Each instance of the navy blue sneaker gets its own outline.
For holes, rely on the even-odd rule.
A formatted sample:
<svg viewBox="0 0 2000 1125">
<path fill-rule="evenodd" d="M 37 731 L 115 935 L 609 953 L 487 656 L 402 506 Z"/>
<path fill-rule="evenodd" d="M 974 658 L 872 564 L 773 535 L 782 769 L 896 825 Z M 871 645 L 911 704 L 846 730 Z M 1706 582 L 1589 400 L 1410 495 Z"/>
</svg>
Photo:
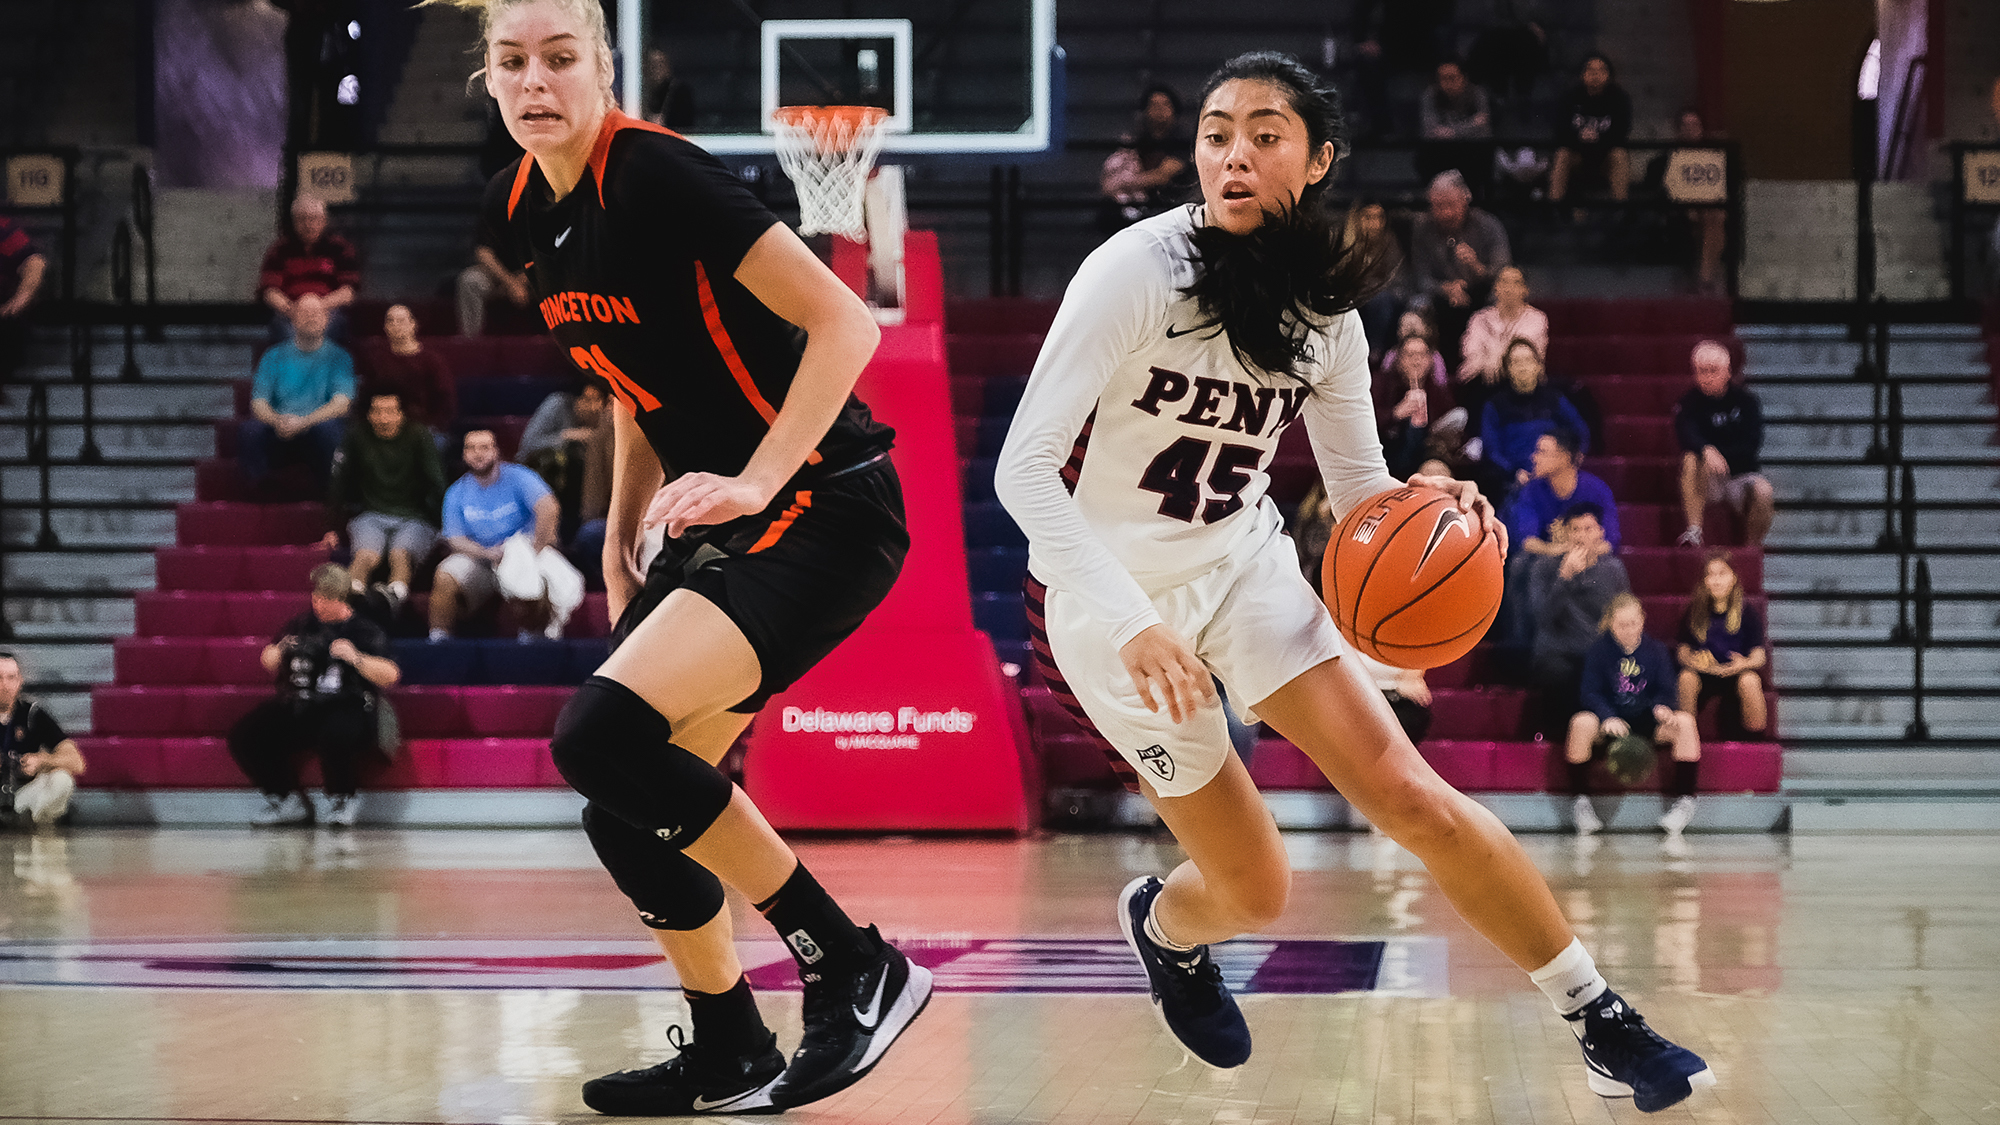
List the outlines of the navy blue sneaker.
<svg viewBox="0 0 2000 1125">
<path fill-rule="evenodd" d="M 1603 1097 L 1633 1097 L 1637 1110 L 1654 1113 L 1683 1101 L 1697 1088 L 1715 1086 L 1716 1078 L 1701 1057 L 1670 1042 L 1651 1029 L 1640 1014 L 1609 989 L 1583 1009 L 1566 1017 L 1581 1043 L 1590 1089 Z"/>
<path fill-rule="evenodd" d="M 1158 878 L 1146 875 L 1129 883 L 1120 894 L 1118 910 L 1119 928 L 1148 974 L 1154 1010 L 1168 1031 L 1197 1059 L 1220 1070 L 1242 1066 L 1251 1056 L 1251 1037 L 1242 1014 L 1205 945 L 1186 953 L 1163 949 L 1146 937 L 1143 926 L 1153 903 L 1165 885 Z"/>
</svg>

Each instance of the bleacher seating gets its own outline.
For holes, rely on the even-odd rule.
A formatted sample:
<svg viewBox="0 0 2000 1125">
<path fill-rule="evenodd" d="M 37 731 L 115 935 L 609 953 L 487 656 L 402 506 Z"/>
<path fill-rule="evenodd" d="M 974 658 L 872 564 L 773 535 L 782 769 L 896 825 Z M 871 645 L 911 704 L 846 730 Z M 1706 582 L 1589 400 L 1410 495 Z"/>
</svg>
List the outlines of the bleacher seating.
<svg viewBox="0 0 2000 1125">
<path fill-rule="evenodd" d="M 1552 319 L 1551 371 L 1589 386 L 1606 412 L 1605 449 L 1593 452 L 1584 466 L 1606 480 L 1620 501 L 1624 563 L 1648 611 L 1648 631 L 1667 640 L 1674 636 L 1702 566 L 1702 554 L 1674 546 L 1684 524 L 1679 502 L 1679 453 L 1669 424 L 1673 405 L 1689 387 L 1688 354 L 1698 339 L 1718 336 L 1737 348 L 1727 301 L 1665 298 L 1656 301 L 1564 300 L 1539 302 Z M 1041 339 L 1056 310 L 1054 302 L 993 300 L 958 303 L 950 308 L 948 340 L 964 482 L 966 538 L 978 620 L 1005 645 L 1018 638 L 1026 539 L 993 496 L 994 463 Z M 1535 738 L 1532 693 L 1484 647 L 1428 676 L 1435 697 L 1433 734 L 1420 749 L 1442 776 L 1464 790 L 1541 791 L 1564 785 L 1556 743 Z M 1025 661 L 1023 697 L 1044 773 L 1052 787 L 1115 787 L 1099 748 L 1051 698 Z M 1781 776 L 1777 743 L 1721 741 L 1714 708 L 1699 719 L 1704 739 L 1704 791 L 1775 791 Z M 1327 789 L 1325 777 L 1295 746 L 1267 736 L 1252 759 L 1252 775 L 1265 788 Z M 1270 467 L 1273 497 L 1288 515 L 1318 475 L 1301 427 L 1292 428 Z M 1731 557 L 1755 607 L 1764 611 L 1762 551 L 1736 547 Z M 1739 543 L 1743 529 L 1719 508 L 1705 520 L 1709 543 Z M 1619 788 L 1607 775 L 1597 782 L 1607 792 Z M 1776 696 L 1766 693 L 1775 720 Z"/>
</svg>

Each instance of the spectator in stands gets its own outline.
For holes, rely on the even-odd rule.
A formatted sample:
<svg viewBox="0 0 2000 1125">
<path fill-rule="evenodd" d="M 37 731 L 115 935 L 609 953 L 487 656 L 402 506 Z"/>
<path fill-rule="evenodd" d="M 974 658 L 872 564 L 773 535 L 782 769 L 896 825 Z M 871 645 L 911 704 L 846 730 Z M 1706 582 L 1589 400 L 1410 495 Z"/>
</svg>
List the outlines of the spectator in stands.
<svg viewBox="0 0 2000 1125">
<path fill-rule="evenodd" d="M 1719 296 L 1725 293 L 1722 259 L 1726 243 L 1726 208 L 1719 206 L 1693 206 L 1682 209 L 1682 216 L 1697 245 L 1698 287 L 1704 295 Z M 1714 143 L 1708 134 L 1703 118 L 1697 109 L 1690 107 L 1682 109 L 1677 119 L 1674 139 L 1682 145 L 1695 146 Z M 1658 153 L 1649 163 L 1644 180 L 1648 193 L 1656 198 L 1669 198 L 1666 180 L 1673 154 L 1672 149 Z"/>
<path fill-rule="evenodd" d="M 1538 353 L 1546 356 L 1549 342 L 1549 323 L 1545 313 L 1529 304 L 1530 289 L 1524 273 L 1518 266 L 1509 265 L 1496 271 L 1493 286 L 1494 303 L 1477 311 L 1470 319 L 1461 341 L 1461 360 L 1457 378 L 1466 384 L 1478 378 L 1489 386 L 1496 384 L 1501 374 L 1501 354 L 1507 344 L 1516 339 L 1525 339 L 1534 345 Z"/>
<path fill-rule="evenodd" d="M 276 239 L 264 254 L 259 277 L 259 299 L 273 310 L 271 340 L 275 343 L 295 334 L 295 312 L 303 298 L 314 297 L 329 316 L 320 331 L 343 344 L 347 338 L 347 306 L 352 304 L 360 277 L 357 251 L 347 239 L 329 231 L 325 202 L 314 196 L 303 194 L 296 197 L 291 208 L 291 232 Z"/>
<path fill-rule="evenodd" d="M 1534 477 L 1516 491 L 1507 513 L 1512 554 L 1507 563 L 1502 640 L 1522 646 L 1532 642 L 1535 620 L 1530 603 L 1530 577 L 1538 558 L 1567 554 L 1562 514 L 1578 504 L 1590 503 L 1600 510 L 1603 538 L 1608 549 L 1615 552 L 1622 542 L 1616 502 L 1608 486 L 1598 477 L 1580 469 L 1580 437 L 1574 431 L 1561 426 L 1538 437 L 1531 460 Z"/>
<path fill-rule="evenodd" d="M 1693 714 L 1675 708 L 1672 658 L 1663 642 L 1644 634 L 1645 614 L 1639 598 L 1623 592 L 1610 601 L 1602 620 L 1602 634 L 1591 642 L 1584 655 L 1578 692 L 1579 708 L 1567 726 L 1566 756 L 1577 834 L 1591 835 L 1604 827 L 1589 800 L 1589 763 L 1607 749 L 1608 740 L 1634 734 L 1671 748 L 1673 771 L 1668 790 L 1670 803 L 1657 823 L 1671 835 L 1679 835 L 1692 819 L 1701 750 Z"/>
<path fill-rule="evenodd" d="M 1580 173 L 1605 182 L 1614 200 L 1626 200 L 1630 189 L 1630 163 L 1624 144 L 1629 137 L 1634 118 L 1629 94 L 1616 82 L 1614 69 L 1606 56 L 1593 52 L 1585 57 L 1578 84 L 1565 95 L 1556 113 L 1556 152 L 1550 173 L 1549 200 L 1561 203 L 1567 196 L 1572 180 Z"/>
<path fill-rule="evenodd" d="M 335 461 L 329 504 L 334 520 L 346 523 L 352 553 L 350 574 L 357 592 L 362 592 L 385 557 L 390 571 L 383 591 L 394 614 L 408 598 L 414 568 L 427 560 L 436 543 L 445 487 L 436 445 L 429 431 L 407 419 L 396 393 L 380 390 L 367 394 L 367 425 L 350 429 Z M 329 532 L 329 548 L 337 538 Z"/>
<path fill-rule="evenodd" d="M 1389 472 L 1400 479 L 1408 477 L 1428 455 L 1428 443 L 1433 421 L 1441 422 L 1454 405 L 1448 380 L 1443 377 L 1430 342 L 1421 335 L 1408 336 L 1385 359 L 1384 369 L 1375 376 L 1372 390 L 1378 427 Z"/>
<path fill-rule="evenodd" d="M 28 233 L 5 216 L 0 216 L 0 393 L 12 379 L 24 358 L 28 335 L 25 315 L 39 293 L 47 269 L 47 260 L 36 248 Z"/>
<path fill-rule="evenodd" d="M 647 49 L 644 56 L 645 95 L 643 116 L 646 121 L 677 130 L 686 130 L 694 125 L 696 113 L 694 90 L 686 81 L 675 76 L 671 55 L 664 47 L 656 45 Z"/>
<path fill-rule="evenodd" d="M 1761 735 L 1769 724 L 1761 672 L 1768 665 L 1764 625 L 1754 607 L 1746 604 L 1745 593 L 1726 551 L 1711 551 L 1705 562 L 1704 573 L 1691 594 L 1689 612 L 1681 627 L 1677 653 L 1679 668 L 1678 691 L 1681 710 L 1696 716 L 1708 699 L 1719 698 L 1734 702 L 1741 728 L 1752 735 Z"/>
<path fill-rule="evenodd" d="M 430 605 L 430 639 L 437 642 L 449 636 L 462 612 L 476 612 L 499 594 L 524 606 L 519 640 L 529 641 L 537 623 L 557 637 L 561 628 L 544 590 L 535 592 L 534 598 L 515 598 L 504 588 L 499 571 L 510 549 L 529 548 L 536 561 L 556 542 L 560 518 L 559 502 L 540 476 L 526 467 L 501 461 L 495 435 L 489 430 L 475 430 L 464 435 L 463 456 L 469 471 L 446 490 L 441 530 L 452 553 L 437 567 Z"/>
<path fill-rule="evenodd" d="M 419 324 L 407 305 L 391 305 L 384 316 L 382 341 L 369 341 L 361 351 L 359 369 L 360 401 L 365 404 L 376 394 L 395 395 L 405 415 L 437 436 L 448 430 L 457 413 L 455 380 L 447 362 L 439 353 L 424 346 L 418 334 Z"/>
<path fill-rule="evenodd" d="M 474 251 L 474 264 L 465 268 L 458 276 L 456 289 L 460 336 L 475 337 L 484 335 L 489 303 L 502 297 L 516 309 L 527 309 L 533 301 L 526 273 L 509 269 L 493 251 L 489 235 L 483 230 Z"/>
<path fill-rule="evenodd" d="M 1377 254 L 1377 268 L 1384 285 L 1358 309 L 1372 356 L 1381 354 L 1391 346 L 1396 324 L 1411 296 L 1409 266 L 1401 242 L 1389 224 L 1386 209 L 1378 202 L 1368 201 L 1360 204 L 1350 213 L 1348 236 L 1367 253 Z"/>
<path fill-rule="evenodd" d="M 1427 736 L 1433 721 L 1432 705 L 1433 696 L 1421 669 L 1402 669 L 1383 663 L 1357 651 L 1352 654 L 1385 697 L 1401 726 L 1413 745 L 1420 745 Z"/>
<path fill-rule="evenodd" d="M 352 357 L 342 348 L 324 338 L 328 314 L 316 296 L 302 296 L 291 308 L 296 337 L 272 346 L 261 356 L 252 388 L 251 418 L 239 422 L 239 463 L 247 482 L 254 488 L 265 480 L 275 454 L 303 455 L 323 490 L 327 485 L 331 464 L 345 432 L 344 417 L 356 391 Z"/>
<path fill-rule="evenodd" d="M 1486 92 L 1469 81 L 1457 59 L 1447 59 L 1436 66 L 1434 81 L 1424 90 L 1419 101 L 1421 141 L 1414 156 L 1417 174 L 1426 180 L 1450 168 L 1459 171 L 1477 197 L 1483 197 L 1490 187 L 1492 172 L 1491 115 Z"/>
<path fill-rule="evenodd" d="M 287 621 L 261 653 L 262 666 L 276 681 L 276 694 L 255 707 L 228 732 L 228 749 L 241 770 L 265 794 L 266 806 L 252 820 L 259 827 L 313 822 L 319 814 L 301 786 L 295 754 L 304 747 L 317 751 L 327 800 L 324 819 L 332 827 L 351 827 L 358 817 L 360 772 L 366 758 L 377 753 L 380 692 L 398 682 L 401 674 L 381 626 L 356 613 L 347 598 L 352 584 L 346 569 L 330 563 L 317 566 L 311 574 L 311 609 Z"/>
<path fill-rule="evenodd" d="M 68 810 L 78 777 L 86 771 L 85 761 L 76 743 L 67 736 L 53 716 L 33 698 L 22 694 L 24 678 L 19 660 L 14 654 L 0 651 L 0 815 L 19 818 L 39 828 L 54 825 Z"/>
<path fill-rule="evenodd" d="M 521 437 L 516 460 L 539 473 L 557 497 L 563 514 L 558 540 L 575 545 L 570 557 L 587 573 L 601 568 L 601 559 L 585 565 L 585 544 L 579 538 L 584 526 L 594 521 L 601 526 L 590 529 L 593 540 L 601 550 L 604 517 L 608 516 L 612 446 L 611 388 L 603 376 L 587 375 L 575 392 L 555 392 L 543 399 Z"/>
<path fill-rule="evenodd" d="M 1613 597 L 1630 591 L 1629 577 L 1622 562 L 1613 553 L 1603 534 L 1603 510 L 1596 504 L 1581 501 L 1565 510 L 1563 518 L 1563 554 L 1538 556 L 1530 574 L 1530 605 L 1536 621 L 1529 668 L 1531 682 L 1542 691 L 1544 731 L 1559 731 L 1576 709 L 1577 691 L 1584 653 L 1599 633 L 1601 623 Z"/>
<path fill-rule="evenodd" d="M 1455 350 L 1473 312 L 1487 302 L 1496 272 L 1512 263 L 1507 232 L 1493 215 L 1471 205 L 1472 196 L 1463 176 L 1454 170 L 1441 173 L 1431 181 L 1428 192 L 1429 212 L 1413 222 L 1410 250 L 1417 290 L 1428 299 L 1446 350 Z"/>
<path fill-rule="evenodd" d="M 1703 545 L 1703 515 L 1710 504 L 1725 503 L 1745 518 L 1747 544 L 1761 547 L 1775 516 L 1774 490 L 1759 468 L 1763 431 L 1760 399 L 1752 392 L 1732 381 L 1732 358 L 1727 345 L 1715 340 L 1703 340 L 1694 347 L 1691 357 L 1695 385 L 1676 403 L 1675 430 L 1682 450 L 1681 491 L 1687 526 L 1678 544 L 1698 548 Z"/>
<path fill-rule="evenodd" d="M 1508 387 L 1489 398 L 1484 405 L 1480 425 L 1484 471 L 1482 483 L 1496 504 L 1510 491 L 1532 480 L 1531 460 L 1539 438 L 1559 427 L 1566 427 L 1577 436 L 1582 452 L 1587 452 L 1588 425 L 1572 404 L 1547 383 L 1540 350 L 1528 340 L 1515 338 L 1503 350 L 1503 363 L 1508 379 Z"/>
<path fill-rule="evenodd" d="M 1182 105 L 1178 94 L 1169 86 L 1155 83 L 1144 91 L 1139 100 L 1137 120 L 1133 131 L 1121 138 L 1120 147 L 1107 158 L 1100 171 L 1100 187 L 1105 200 L 1100 210 L 1099 226 L 1107 235 L 1177 204 L 1187 192 L 1192 139 L 1179 123 Z"/>
</svg>

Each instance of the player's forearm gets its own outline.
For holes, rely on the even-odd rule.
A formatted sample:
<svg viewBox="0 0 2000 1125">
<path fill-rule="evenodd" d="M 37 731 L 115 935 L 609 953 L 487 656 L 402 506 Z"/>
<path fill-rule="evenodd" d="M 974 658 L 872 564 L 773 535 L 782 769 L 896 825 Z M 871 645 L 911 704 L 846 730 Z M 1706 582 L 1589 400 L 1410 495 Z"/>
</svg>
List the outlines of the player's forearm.
<svg viewBox="0 0 2000 1125">
<path fill-rule="evenodd" d="M 807 327 L 809 338 L 795 378 L 769 430 L 740 476 L 758 487 L 769 499 L 799 470 L 840 415 L 855 384 L 879 342 L 880 331 L 865 307 L 856 302 L 851 313 L 826 318 L 826 323 Z"/>
<path fill-rule="evenodd" d="M 83 775 L 87 766 L 75 741 L 65 739 L 48 752 L 44 768 L 54 768 L 63 770 L 77 776 Z"/>
<path fill-rule="evenodd" d="M 612 494 L 606 516 L 606 536 L 604 554 L 606 572 L 624 572 L 635 566 L 638 543 L 643 531 L 643 518 L 652 498 L 665 482 L 665 472 L 655 452 L 632 416 L 621 407 L 613 407 Z"/>
</svg>

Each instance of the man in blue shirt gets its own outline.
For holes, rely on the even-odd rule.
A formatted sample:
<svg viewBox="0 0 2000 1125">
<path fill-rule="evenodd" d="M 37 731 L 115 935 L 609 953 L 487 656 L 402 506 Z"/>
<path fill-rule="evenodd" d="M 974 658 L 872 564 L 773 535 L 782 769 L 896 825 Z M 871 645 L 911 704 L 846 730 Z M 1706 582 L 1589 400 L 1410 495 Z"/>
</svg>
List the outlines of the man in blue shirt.
<svg viewBox="0 0 2000 1125">
<path fill-rule="evenodd" d="M 322 494 L 328 485 L 331 464 L 345 434 L 344 418 L 355 392 L 354 364 L 348 352 L 325 339 L 329 314 L 317 298 L 300 298 L 293 311 L 294 339 L 269 348 L 259 362 L 252 391 L 251 418 L 239 422 L 238 460 L 247 482 L 253 489 L 267 478 L 273 457 L 282 454 L 304 458 L 316 477 Z"/>
<path fill-rule="evenodd" d="M 555 542 L 560 516 L 559 502 L 538 474 L 524 466 L 502 461 L 493 432 L 475 429 L 464 436 L 463 456 L 469 472 L 446 490 L 442 514 L 442 534 L 453 553 L 437 567 L 430 603 L 430 640 L 448 637 L 462 612 L 475 612 L 502 591 L 497 569 L 505 554 L 508 541 L 518 536 L 528 539 L 536 556 Z M 550 618 L 546 595 L 524 606 L 521 639 L 526 640 Z"/>
<path fill-rule="evenodd" d="M 1514 547 L 1507 564 L 1501 642 L 1526 646 L 1533 642 L 1534 620 L 1528 597 L 1529 575 L 1538 556 L 1559 556 L 1569 551 L 1563 533 L 1563 514 L 1576 504 L 1591 504 L 1601 511 L 1603 540 L 1614 553 L 1621 543 L 1616 501 L 1605 481 L 1579 468 L 1580 434 L 1563 426 L 1538 437 L 1531 458 L 1533 477 L 1515 493 L 1507 509 L 1509 540 Z"/>
</svg>

